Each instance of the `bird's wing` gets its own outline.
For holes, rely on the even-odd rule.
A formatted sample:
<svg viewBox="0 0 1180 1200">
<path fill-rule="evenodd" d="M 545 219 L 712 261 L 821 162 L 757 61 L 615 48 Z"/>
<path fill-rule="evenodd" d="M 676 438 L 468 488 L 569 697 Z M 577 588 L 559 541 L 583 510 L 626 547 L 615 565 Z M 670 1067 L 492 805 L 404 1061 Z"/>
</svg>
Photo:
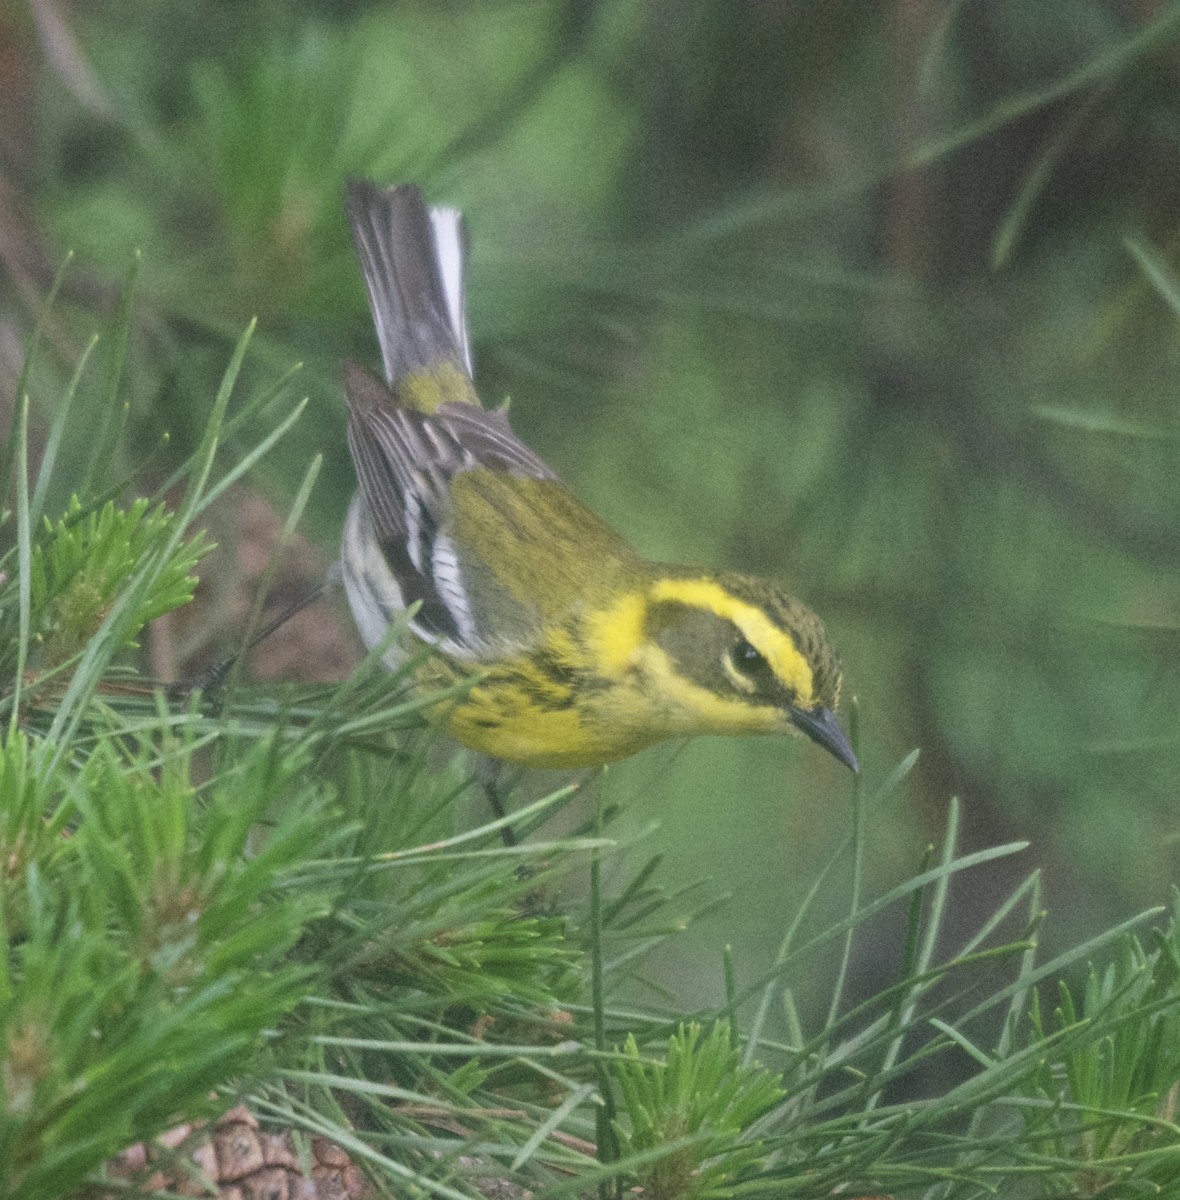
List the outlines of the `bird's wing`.
<svg viewBox="0 0 1180 1200">
<path fill-rule="evenodd" d="M 345 379 L 350 406 L 349 443 L 372 528 L 386 563 L 400 587 L 404 604 L 421 603 L 411 626 L 417 635 L 455 656 L 480 659 L 532 644 L 540 628 L 585 591 L 585 574 L 604 571 L 608 562 L 631 555 L 622 539 L 579 503 L 542 461 L 512 433 L 505 414 L 464 403 L 445 404 L 431 414 L 402 407 L 382 383 L 354 364 L 347 364 Z"/>
</svg>

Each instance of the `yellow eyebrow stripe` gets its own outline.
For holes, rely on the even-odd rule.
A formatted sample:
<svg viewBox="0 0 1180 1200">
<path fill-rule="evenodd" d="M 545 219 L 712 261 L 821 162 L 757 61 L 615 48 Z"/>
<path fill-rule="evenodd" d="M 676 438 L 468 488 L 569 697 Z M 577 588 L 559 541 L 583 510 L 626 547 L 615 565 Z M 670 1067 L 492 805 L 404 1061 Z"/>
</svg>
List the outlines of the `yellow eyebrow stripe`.
<svg viewBox="0 0 1180 1200">
<path fill-rule="evenodd" d="M 715 581 L 705 577 L 689 579 L 666 577 L 654 581 L 649 594 L 652 601 L 659 602 L 676 602 L 710 611 L 733 622 L 743 635 L 767 660 L 778 679 L 794 690 L 801 706 L 811 707 L 814 683 L 811 667 L 796 646 L 790 635 L 774 624 L 760 608 L 738 598 Z"/>
</svg>

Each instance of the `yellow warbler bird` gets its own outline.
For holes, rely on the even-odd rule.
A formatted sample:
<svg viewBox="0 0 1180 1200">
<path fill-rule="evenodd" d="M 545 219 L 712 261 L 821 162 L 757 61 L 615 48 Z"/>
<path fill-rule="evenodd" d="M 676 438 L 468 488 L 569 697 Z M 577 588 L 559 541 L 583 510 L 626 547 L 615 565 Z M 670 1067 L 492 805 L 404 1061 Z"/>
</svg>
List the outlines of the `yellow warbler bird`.
<svg viewBox="0 0 1180 1200">
<path fill-rule="evenodd" d="M 465 323 L 463 226 L 457 210 L 427 207 L 418 188 L 357 181 L 347 188 L 346 208 L 369 296 L 384 363 L 385 383 L 351 362 L 345 366 L 349 444 L 360 485 L 349 509 L 342 545 L 342 573 L 352 611 L 365 644 L 375 646 L 407 605 L 420 605 L 408 625 L 414 637 L 434 648 L 438 678 L 474 682 L 438 715 L 458 741 L 496 760 L 541 767 L 578 767 L 607 763 L 673 736 L 802 732 L 856 771 L 854 749 L 834 716 L 841 684 L 841 668 L 819 617 L 778 584 L 742 574 L 651 562 L 581 503 L 511 430 L 505 412 L 482 408 L 475 391 Z M 403 646 L 386 655 L 391 667 L 406 650 Z"/>
</svg>

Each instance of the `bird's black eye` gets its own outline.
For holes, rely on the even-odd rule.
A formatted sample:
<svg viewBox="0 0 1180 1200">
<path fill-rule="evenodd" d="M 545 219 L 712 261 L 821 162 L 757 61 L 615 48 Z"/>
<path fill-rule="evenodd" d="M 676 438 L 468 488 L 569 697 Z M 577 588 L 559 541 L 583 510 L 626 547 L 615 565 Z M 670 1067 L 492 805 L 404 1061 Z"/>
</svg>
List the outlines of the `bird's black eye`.
<svg viewBox="0 0 1180 1200">
<path fill-rule="evenodd" d="M 773 681 L 773 671 L 765 656 L 746 639 L 741 639 L 732 646 L 729 652 L 729 665 L 736 683 L 739 680 L 742 689 L 751 691 L 765 687 Z"/>
<path fill-rule="evenodd" d="M 784 691 L 767 657 L 746 639 L 742 638 L 733 643 L 728 653 L 727 671 L 731 680 L 739 689 L 752 695 L 769 696 Z"/>
<path fill-rule="evenodd" d="M 749 641 L 742 639 L 731 649 L 731 661 L 735 668 L 744 673 L 750 673 L 752 669 L 757 669 L 759 665 L 765 664 L 764 656 Z"/>
</svg>

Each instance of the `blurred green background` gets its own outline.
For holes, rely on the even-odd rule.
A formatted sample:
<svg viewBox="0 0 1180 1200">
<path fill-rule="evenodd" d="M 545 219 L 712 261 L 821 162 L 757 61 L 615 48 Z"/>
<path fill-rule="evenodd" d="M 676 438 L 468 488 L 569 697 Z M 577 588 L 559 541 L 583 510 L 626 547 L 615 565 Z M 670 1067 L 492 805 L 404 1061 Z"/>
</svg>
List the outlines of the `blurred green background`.
<svg viewBox="0 0 1180 1200">
<path fill-rule="evenodd" d="M 1045 869 L 1048 953 L 1167 897 L 1178 869 L 1174 815 L 1180 802 L 1180 244 L 1180 5 L 1149 0 L 920 0 L 364 3 L 359 0 L 192 0 L 181 6 L 120 0 L 0 2 L 0 393 L 10 405 L 24 345 L 67 248 L 76 254 L 49 322 L 30 394 L 44 424 L 94 328 L 112 319 L 138 249 L 125 466 L 141 488 L 160 480 L 202 426 L 235 337 L 258 316 L 247 386 L 262 387 L 297 360 L 310 411 L 213 527 L 222 550 L 206 564 L 201 602 L 155 661 L 183 674 L 229 647 L 250 595 L 260 496 L 281 514 L 315 452 L 326 462 L 303 526 L 310 545 L 284 585 L 293 596 L 329 562 L 354 479 L 344 442 L 338 360 L 378 356 L 339 200 L 346 176 L 420 182 L 432 200 L 463 206 L 473 235 L 469 318 L 484 399 L 512 398 L 514 427 L 587 501 L 651 555 L 782 576 L 824 616 L 846 662 L 846 696 L 858 698 L 865 786 L 871 791 L 912 747 L 922 749 L 917 771 L 870 825 L 872 887 L 902 879 L 940 831 L 949 795 L 964 798 L 966 848 L 1030 838 L 1022 860 L 981 870 L 956 885 L 955 906 L 966 925 L 990 910 L 1018 872 Z M 850 779 L 834 760 L 797 740 L 669 744 L 611 769 L 603 785 L 636 831 L 660 819 L 642 849 L 665 853 L 665 881 L 707 877 L 733 900 L 658 952 L 649 974 L 689 1005 L 722 998 L 721 945 L 733 943 L 739 983 L 763 971 L 796 904 L 851 823 Z M 290 674 L 342 675 L 357 655 L 342 606 L 307 616 Z M 857 962 L 864 988 L 886 984 L 902 950 L 886 928 Z M 85 384 L 64 456 L 86 443 Z M 118 369 L 99 344 L 93 377 Z"/>
</svg>

